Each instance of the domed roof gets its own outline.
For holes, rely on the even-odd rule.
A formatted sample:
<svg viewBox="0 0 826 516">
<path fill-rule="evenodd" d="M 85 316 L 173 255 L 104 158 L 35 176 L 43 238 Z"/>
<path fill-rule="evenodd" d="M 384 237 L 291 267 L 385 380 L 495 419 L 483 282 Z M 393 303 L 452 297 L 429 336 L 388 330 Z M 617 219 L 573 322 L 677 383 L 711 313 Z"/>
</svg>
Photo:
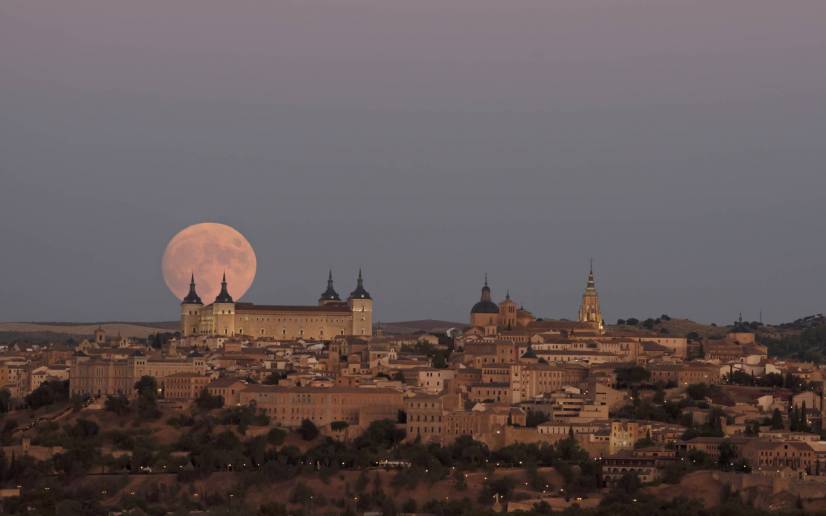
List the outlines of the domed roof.
<svg viewBox="0 0 826 516">
<path fill-rule="evenodd" d="M 487 279 L 487 275 L 485 275 L 485 282 L 481 292 L 481 300 L 472 306 L 471 314 L 485 313 L 490 314 L 499 314 L 499 308 L 497 304 L 492 301 L 491 295 L 491 291 L 488 285 Z"/>
<path fill-rule="evenodd" d="M 487 300 L 481 300 L 472 306 L 471 313 L 482 313 L 499 314 L 499 308 L 496 304 L 491 301 Z"/>
</svg>

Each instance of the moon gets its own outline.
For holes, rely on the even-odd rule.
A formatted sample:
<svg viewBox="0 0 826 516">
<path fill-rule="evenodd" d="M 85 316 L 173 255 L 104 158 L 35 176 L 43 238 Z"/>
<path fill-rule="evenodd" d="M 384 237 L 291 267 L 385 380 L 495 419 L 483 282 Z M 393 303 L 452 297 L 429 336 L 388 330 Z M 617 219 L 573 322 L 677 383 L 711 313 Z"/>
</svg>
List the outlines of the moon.
<svg viewBox="0 0 826 516">
<path fill-rule="evenodd" d="M 191 274 L 194 274 L 197 293 L 205 304 L 212 303 L 220 291 L 222 275 L 226 272 L 228 291 L 235 301 L 242 297 L 249 289 L 256 275 L 257 263 L 256 255 L 249 241 L 238 231 L 232 227 L 224 224 L 208 222 L 191 225 L 177 233 L 168 243 L 163 255 L 161 267 L 165 283 L 174 296 L 180 300 L 189 292 Z"/>
</svg>

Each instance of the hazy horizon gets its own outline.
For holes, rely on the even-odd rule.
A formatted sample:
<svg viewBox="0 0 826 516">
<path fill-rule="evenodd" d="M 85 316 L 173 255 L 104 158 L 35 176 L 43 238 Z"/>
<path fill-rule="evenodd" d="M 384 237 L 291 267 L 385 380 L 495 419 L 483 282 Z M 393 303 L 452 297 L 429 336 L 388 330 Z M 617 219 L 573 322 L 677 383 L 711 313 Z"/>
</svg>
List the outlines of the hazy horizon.
<svg viewBox="0 0 826 516">
<path fill-rule="evenodd" d="M 244 301 L 272 304 L 315 304 L 332 267 L 339 295 L 347 296 L 361 267 L 380 322 L 427 318 L 466 321 L 487 272 L 497 302 L 506 291 L 538 317 L 574 318 L 592 256 L 605 319 L 668 315 L 723 324 L 738 318 L 779 322 L 825 311 L 826 131 L 826 1 L 723 0 L 718 2 L 631 0 L 286 1 L 277 3 L 200 1 L 115 3 L 95 0 L 27 2 L 11 0 L 0 5 L 0 321 L 169 321 L 178 318 L 178 302 L 165 287 L 159 261 L 169 238 L 186 226 L 207 220 L 229 224 L 245 234 L 257 253 L 258 274 Z"/>
</svg>

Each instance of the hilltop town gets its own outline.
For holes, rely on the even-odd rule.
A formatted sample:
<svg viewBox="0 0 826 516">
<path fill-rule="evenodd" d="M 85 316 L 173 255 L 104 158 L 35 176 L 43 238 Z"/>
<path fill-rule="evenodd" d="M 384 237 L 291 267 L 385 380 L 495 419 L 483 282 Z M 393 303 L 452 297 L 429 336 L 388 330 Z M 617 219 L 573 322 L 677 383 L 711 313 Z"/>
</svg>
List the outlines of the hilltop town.
<svg viewBox="0 0 826 516">
<path fill-rule="evenodd" d="M 373 299 L 361 270 L 351 293 L 342 300 L 331 273 L 316 305 L 260 305 L 233 300 L 224 276 L 220 295 L 204 304 L 194 277 L 181 304 L 180 329 L 139 338 L 108 334 L 101 326 L 86 338 L 66 342 L 26 343 L 24 338 L 0 347 L 0 509 L 9 514 L 484 514 L 498 512 L 612 514 L 699 514 L 703 511 L 826 511 L 826 436 L 822 427 L 824 369 L 820 364 L 826 325 L 820 315 L 777 327 L 739 320 L 729 326 L 704 326 L 668 317 L 604 321 L 593 268 L 588 274 L 575 320 L 537 317 L 508 293 L 497 303 L 487 277 L 465 323 L 416 331 L 411 324 L 383 325 L 373 322 Z"/>
</svg>

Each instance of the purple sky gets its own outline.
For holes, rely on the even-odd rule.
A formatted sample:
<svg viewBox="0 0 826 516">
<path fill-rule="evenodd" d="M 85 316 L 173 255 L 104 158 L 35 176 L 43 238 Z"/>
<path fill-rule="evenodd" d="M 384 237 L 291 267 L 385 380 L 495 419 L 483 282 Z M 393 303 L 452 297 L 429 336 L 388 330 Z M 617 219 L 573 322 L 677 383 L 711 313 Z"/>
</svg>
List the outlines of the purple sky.
<svg viewBox="0 0 826 516">
<path fill-rule="evenodd" d="M 591 255 L 596 259 L 597 279 L 607 318 L 667 314 L 720 322 L 759 316 L 775 322 L 824 311 L 826 237 L 826 3 L 822 0 L 548 0 L 110 1 L 3 1 L 0 9 L 0 320 L 175 319 L 178 308 L 161 279 L 160 258 L 169 237 L 188 224 L 209 220 L 231 224 L 247 236 L 258 253 L 259 277 L 245 300 L 270 303 L 313 303 L 324 288 L 327 268 L 333 267 L 340 294 L 351 291 L 360 265 L 382 321 L 425 317 L 465 320 L 487 270 L 497 300 L 506 290 L 539 316 L 574 317 Z"/>
</svg>

